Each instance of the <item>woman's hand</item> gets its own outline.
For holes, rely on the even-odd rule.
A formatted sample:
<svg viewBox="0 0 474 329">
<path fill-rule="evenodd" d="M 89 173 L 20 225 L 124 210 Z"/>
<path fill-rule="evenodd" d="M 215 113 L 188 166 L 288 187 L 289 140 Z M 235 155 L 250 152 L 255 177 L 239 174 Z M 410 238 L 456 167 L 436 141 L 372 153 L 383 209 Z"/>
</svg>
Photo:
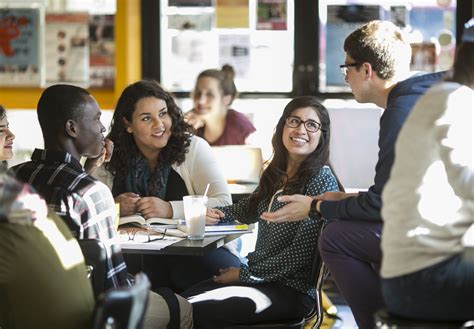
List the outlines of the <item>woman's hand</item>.
<svg viewBox="0 0 474 329">
<path fill-rule="evenodd" d="M 126 216 L 134 214 L 138 212 L 137 205 L 138 200 L 140 200 L 140 196 L 136 194 L 131 192 L 121 194 L 115 198 L 115 202 L 120 204 L 120 215 L 122 216 Z"/>
<path fill-rule="evenodd" d="M 84 168 L 87 174 L 92 175 L 98 167 L 99 167 L 105 162 L 109 162 L 112 156 L 113 152 L 114 146 L 113 142 L 109 139 L 105 139 L 104 142 L 105 143 L 100 155 L 94 158 L 88 158 L 84 164 Z"/>
<path fill-rule="evenodd" d="M 198 129 L 204 127 L 205 123 L 205 121 L 202 116 L 198 114 L 193 110 L 187 112 L 184 117 L 185 121 L 192 126 L 193 126 L 194 129 Z"/>
<path fill-rule="evenodd" d="M 214 282 L 223 283 L 236 283 L 240 282 L 239 274 L 240 274 L 240 268 L 230 267 L 229 268 L 223 269 L 220 270 L 220 274 L 214 277 L 213 280 Z"/>
<path fill-rule="evenodd" d="M 220 219 L 224 217 L 224 213 L 217 209 L 209 208 L 207 209 L 206 218 L 206 225 L 213 225 L 217 224 L 220 220 Z"/>
<path fill-rule="evenodd" d="M 172 218 L 173 214 L 173 211 L 170 203 L 161 199 L 157 197 L 142 197 L 137 203 L 137 208 L 144 218 L 146 219 L 154 217 L 167 218 Z"/>
</svg>

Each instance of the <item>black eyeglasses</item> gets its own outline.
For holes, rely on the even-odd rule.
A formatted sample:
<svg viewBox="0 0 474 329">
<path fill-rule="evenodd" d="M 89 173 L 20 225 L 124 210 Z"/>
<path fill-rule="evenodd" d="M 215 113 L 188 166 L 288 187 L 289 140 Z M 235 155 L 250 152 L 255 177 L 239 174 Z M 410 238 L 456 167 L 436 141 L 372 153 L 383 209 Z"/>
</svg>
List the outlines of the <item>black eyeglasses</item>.
<svg viewBox="0 0 474 329">
<path fill-rule="evenodd" d="M 299 118 L 300 117 L 294 116 L 289 116 L 286 120 L 286 122 L 287 126 L 293 128 L 297 128 L 302 124 L 304 124 L 305 129 L 309 132 L 315 133 L 316 132 L 321 129 L 322 130 L 322 125 L 319 123 L 313 120 L 308 120 L 304 121 Z"/>
<path fill-rule="evenodd" d="M 342 73 L 344 77 L 347 76 L 348 68 L 353 67 L 355 67 L 359 65 L 360 64 L 356 62 L 354 63 L 340 65 L 340 68 Z"/>
<path fill-rule="evenodd" d="M 161 232 L 157 232 L 155 231 L 151 232 L 134 230 L 136 231 L 120 230 L 118 232 L 120 242 L 124 242 L 131 241 L 142 243 L 149 243 L 155 241 L 162 240 L 165 238 L 167 229 L 166 228 Z"/>
</svg>

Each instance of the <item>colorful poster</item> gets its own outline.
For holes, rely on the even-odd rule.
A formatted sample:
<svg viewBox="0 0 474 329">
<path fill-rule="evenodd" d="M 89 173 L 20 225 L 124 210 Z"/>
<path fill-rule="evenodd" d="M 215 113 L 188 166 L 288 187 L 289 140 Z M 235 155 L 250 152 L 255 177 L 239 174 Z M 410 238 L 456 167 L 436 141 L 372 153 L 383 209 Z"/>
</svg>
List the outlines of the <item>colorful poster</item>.
<svg viewBox="0 0 474 329">
<path fill-rule="evenodd" d="M 44 82 L 44 69 L 42 66 L 42 46 L 41 39 L 43 31 L 42 17 L 43 11 L 39 8 L 12 8 L 0 8 L 0 85 L 5 86 L 41 86 Z"/>
<path fill-rule="evenodd" d="M 216 28 L 249 28 L 249 0 L 216 0 Z"/>
<path fill-rule="evenodd" d="M 257 30 L 287 30 L 287 0 L 258 0 L 257 7 Z"/>
<path fill-rule="evenodd" d="M 47 13 L 45 19 L 46 23 L 45 30 L 45 41 L 46 47 L 45 51 L 46 57 L 45 61 L 46 69 L 46 81 L 49 83 L 63 82 L 82 83 L 86 84 L 89 80 L 89 48 L 88 13 L 82 12 L 77 13 Z"/>
<path fill-rule="evenodd" d="M 89 71 L 90 87 L 113 89 L 115 82 L 115 51 L 114 28 L 114 15 L 91 15 L 89 18 L 89 37 L 90 47 L 89 60 L 90 64 Z"/>
</svg>

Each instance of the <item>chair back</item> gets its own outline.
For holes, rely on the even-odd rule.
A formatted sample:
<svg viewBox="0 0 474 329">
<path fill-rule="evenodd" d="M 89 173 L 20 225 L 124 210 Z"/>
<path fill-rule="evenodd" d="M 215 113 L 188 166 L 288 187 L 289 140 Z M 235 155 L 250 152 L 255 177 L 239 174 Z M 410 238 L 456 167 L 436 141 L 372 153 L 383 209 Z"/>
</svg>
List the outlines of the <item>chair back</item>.
<svg viewBox="0 0 474 329">
<path fill-rule="evenodd" d="M 103 329 L 107 328 L 124 329 L 139 329 L 143 328 L 143 321 L 148 302 L 150 283 L 145 273 L 140 272 L 135 277 L 135 283 L 131 286 L 111 289 L 100 295 L 96 305 L 93 321 L 93 329 Z"/>
<path fill-rule="evenodd" d="M 99 240 L 95 239 L 87 239 L 83 240 L 78 240 L 81 249 L 83 254 L 88 271 L 89 278 L 91 282 L 93 289 L 95 299 L 97 300 L 98 296 L 105 291 L 106 281 L 107 267 L 106 263 L 107 259 L 107 253 L 105 245 Z"/>
</svg>

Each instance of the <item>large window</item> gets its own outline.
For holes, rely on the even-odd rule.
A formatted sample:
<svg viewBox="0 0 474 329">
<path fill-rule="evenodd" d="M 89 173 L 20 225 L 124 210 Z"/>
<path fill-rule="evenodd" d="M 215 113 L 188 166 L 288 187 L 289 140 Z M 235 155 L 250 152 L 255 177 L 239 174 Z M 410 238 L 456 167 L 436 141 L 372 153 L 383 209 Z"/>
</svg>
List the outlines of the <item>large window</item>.
<svg viewBox="0 0 474 329">
<path fill-rule="evenodd" d="M 340 72 L 339 65 L 344 63 L 345 55 L 342 47 L 342 43 L 346 36 L 363 23 L 376 19 L 389 20 L 401 27 L 409 36 L 413 51 L 412 66 L 413 70 L 434 71 L 447 69 L 452 65 L 454 57 L 456 28 L 456 0 L 447 1 L 433 0 L 399 1 L 391 1 L 363 0 L 359 1 L 347 0 L 321 0 L 319 11 L 320 33 L 320 61 L 319 66 L 320 70 L 319 81 L 320 91 L 333 92 L 347 91 L 348 89 Z"/>
<path fill-rule="evenodd" d="M 175 92 L 191 91 L 198 73 L 209 68 L 219 68 L 226 64 L 231 64 L 236 72 L 235 80 L 240 92 L 291 92 L 292 88 L 294 18 L 293 1 L 283 0 L 221 0 L 217 1 L 195 0 L 161 0 L 160 16 L 161 44 L 161 82 L 168 89 Z"/>
</svg>

